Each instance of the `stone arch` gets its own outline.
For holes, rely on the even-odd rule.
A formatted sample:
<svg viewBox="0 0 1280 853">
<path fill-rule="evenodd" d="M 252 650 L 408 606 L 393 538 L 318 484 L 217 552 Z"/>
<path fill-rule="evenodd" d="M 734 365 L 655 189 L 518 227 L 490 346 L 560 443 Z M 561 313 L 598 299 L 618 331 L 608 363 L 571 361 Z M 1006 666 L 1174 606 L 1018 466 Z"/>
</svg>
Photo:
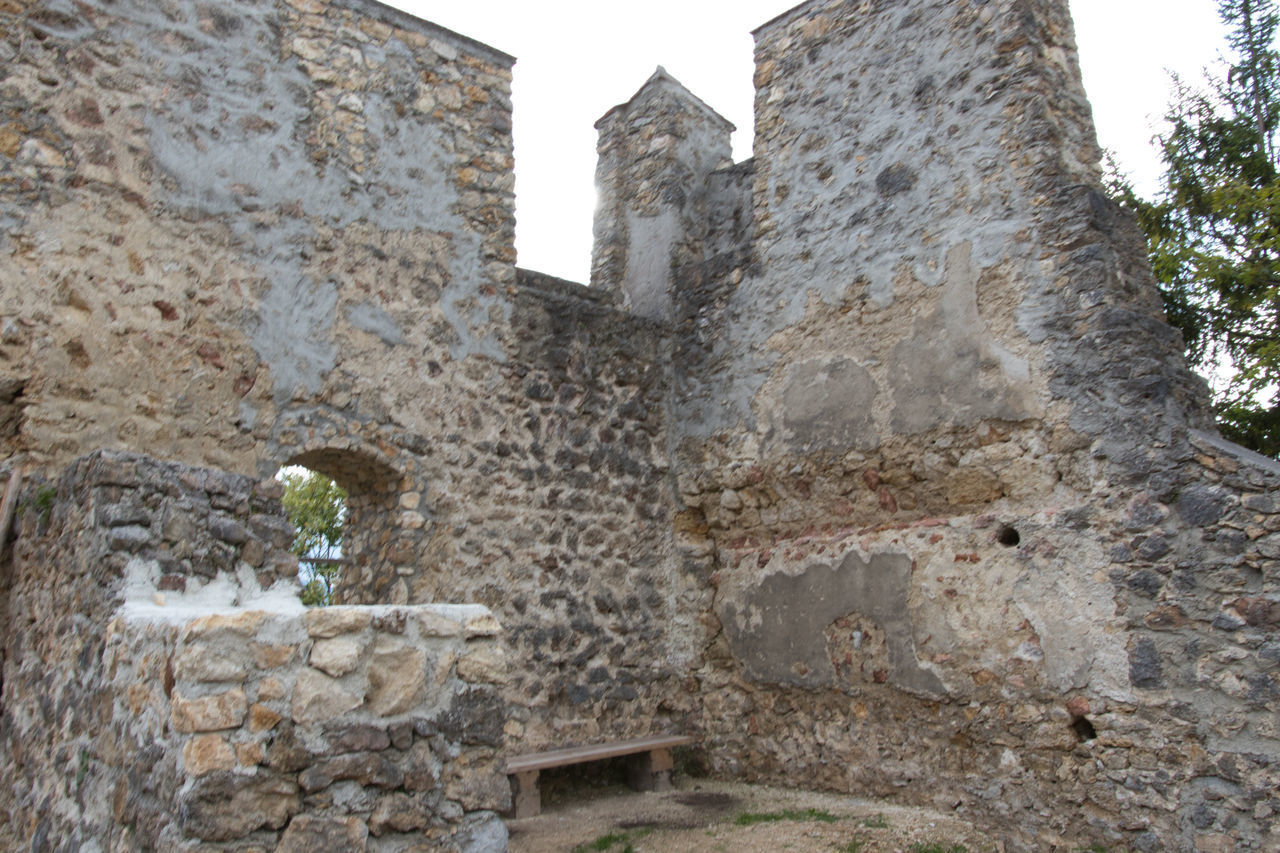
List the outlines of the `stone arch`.
<svg viewBox="0 0 1280 853">
<path fill-rule="evenodd" d="M 325 474 L 347 490 L 351 564 L 346 567 L 336 601 L 346 604 L 403 604 L 431 599 L 424 590 L 434 577 L 431 544 L 441 522 L 428 500 L 427 469 L 423 462 L 430 452 L 430 443 L 421 435 L 354 412 L 326 407 L 297 407 L 281 413 L 276 419 L 261 462 L 268 477 L 282 465 L 297 464 Z"/>
<path fill-rule="evenodd" d="M 375 603 L 377 589 L 385 585 L 378 581 L 397 577 L 396 564 L 402 561 L 399 508 L 402 491 L 412 486 L 401 466 L 374 449 L 364 448 L 349 442 L 341 441 L 335 444 L 309 448 L 288 458 L 284 466 L 301 466 L 329 477 L 347 492 L 346 517 L 343 541 L 343 558 L 346 562 L 340 583 L 335 591 L 335 603 Z"/>
</svg>

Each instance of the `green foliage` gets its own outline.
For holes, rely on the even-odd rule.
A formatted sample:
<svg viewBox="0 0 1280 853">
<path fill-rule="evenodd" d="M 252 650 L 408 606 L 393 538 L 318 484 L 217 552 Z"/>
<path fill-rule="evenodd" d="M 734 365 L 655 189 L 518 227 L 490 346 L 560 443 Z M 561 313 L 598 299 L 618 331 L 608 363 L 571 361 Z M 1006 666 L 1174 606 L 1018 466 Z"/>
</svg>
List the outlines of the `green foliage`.
<svg viewBox="0 0 1280 853">
<path fill-rule="evenodd" d="M 838 822 L 839 818 L 825 811 L 810 808 L 803 811 L 788 809 L 777 812 L 763 813 L 742 813 L 735 818 L 734 823 L 739 826 L 748 826 L 760 823 L 788 821 L 814 821 L 830 823 Z"/>
<path fill-rule="evenodd" d="M 883 814 L 878 814 L 873 817 L 865 819 L 862 822 L 863 826 L 870 828 L 888 828 L 890 824 Z"/>
<path fill-rule="evenodd" d="M 1183 332 L 1191 362 L 1207 372 L 1222 368 L 1215 404 L 1224 435 L 1264 454 L 1280 457 L 1280 300 L 1280 72 L 1276 41 L 1280 20 L 1274 0 L 1219 0 L 1219 15 L 1231 30 L 1229 66 L 1225 79 L 1211 79 L 1205 91 L 1177 82 L 1177 96 L 1168 113 L 1169 130 L 1159 139 L 1166 171 L 1157 201 L 1142 201 L 1123 180 L 1111 180 L 1112 194 L 1135 211 L 1148 238 L 1151 263 L 1162 290 L 1168 319 Z"/>
<path fill-rule="evenodd" d="M 920 843 L 915 843 L 909 849 L 911 853 L 967 853 L 967 849 L 962 845 L 946 845 L 938 843 L 932 843 L 928 844 Z"/>
<path fill-rule="evenodd" d="M 56 488 L 52 486 L 46 485 L 39 488 L 36 493 L 33 503 L 35 509 L 37 513 L 37 519 L 40 524 L 47 522 L 51 514 L 56 498 Z"/>
<path fill-rule="evenodd" d="M 308 471 L 303 474 L 287 471 L 281 478 L 285 488 L 283 503 L 286 514 L 297 530 L 291 550 L 300 558 L 304 578 L 303 603 L 313 607 L 332 604 L 334 590 L 340 578 L 340 564 L 330 562 L 307 562 L 311 560 L 334 560 L 340 556 L 345 516 L 346 492 L 331 480 L 315 472 Z"/>
<path fill-rule="evenodd" d="M 855 838 L 843 845 L 837 847 L 837 853 L 862 853 L 864 842 Z"/>
</svg>

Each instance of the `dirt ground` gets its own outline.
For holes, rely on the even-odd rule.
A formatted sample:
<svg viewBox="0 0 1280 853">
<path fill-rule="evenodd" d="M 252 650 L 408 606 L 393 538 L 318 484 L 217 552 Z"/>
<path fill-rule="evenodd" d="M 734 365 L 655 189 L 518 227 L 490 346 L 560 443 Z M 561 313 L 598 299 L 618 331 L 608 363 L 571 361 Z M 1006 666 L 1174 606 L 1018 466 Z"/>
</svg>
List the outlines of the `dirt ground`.
<svg viewBox="0 0 1280 853">
<path fill-rule="evenodd" d="M 782 850 L 803 853 L 994 853 L 1004 848 L 963 820 L 931 810 L 893 806 L 842 796 L 681 777 L 672 792 L 641 794 L 618 784 L 592 790 L 577 789 L 562 796 L 544 797 L 543 815 L 509 822 L 511 853 L 719 853 L 775 853 Z"/>
</svg>

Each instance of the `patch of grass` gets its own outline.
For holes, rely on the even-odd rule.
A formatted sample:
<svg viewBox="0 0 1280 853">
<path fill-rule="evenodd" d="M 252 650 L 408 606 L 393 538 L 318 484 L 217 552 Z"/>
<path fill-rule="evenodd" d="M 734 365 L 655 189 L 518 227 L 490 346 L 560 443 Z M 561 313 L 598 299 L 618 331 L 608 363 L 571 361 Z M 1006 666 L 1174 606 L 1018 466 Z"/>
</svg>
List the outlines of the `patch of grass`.
<svg viewBox="0 0 1280 853">
<path fill-rule="evenodd" d="M 864 842 L 857 839 L 855 839 L 843 845 L 836 848 L 837 853 L 861 853 Z"/>
<path fill-rule="evenodd" d="M 37 512 L 37 520 L 40 525 L 45 524 L 48 520 L 55 502 L 57 493 L 55 487 L 48 485 L 40 487 L 36 492 L 35 496 L 27 505 Z M 18 508 L 22 510 L 26 506 Z"/>
<path fill-rule="evenodd" d="M 890 824 L 887 818 L 882 814 L 877 814 L 876 816 L 862 820 L 863 827 L 882 829 L 889 828 Z"/>
<path fill-rule="evenodd" d="M 831 823 L 841 820 L 828 812 L 811 808 L 802 811 L 789 809 L 777 812 L 759 813 L 743 812 L 734 819 L 734 824 L 740 826 L 750 826 L 755 824 L 785 821 L 813 821 Z"/>
<path fill-rule="evenodd" d="M 1094 843 L 1086 847 L 1077 848 L 1077 853 L 1108 853 L 1108 848 L 1104 845 L 1100 843 Z"/>
<path fill-rule="evenodd" d="M 950 846 L 938 843 L 925 844 L 921 843 L 916 843 L 910 849 L 910 853 L 967 853 L 967 848 L 958 844 Z"/>
</svg>

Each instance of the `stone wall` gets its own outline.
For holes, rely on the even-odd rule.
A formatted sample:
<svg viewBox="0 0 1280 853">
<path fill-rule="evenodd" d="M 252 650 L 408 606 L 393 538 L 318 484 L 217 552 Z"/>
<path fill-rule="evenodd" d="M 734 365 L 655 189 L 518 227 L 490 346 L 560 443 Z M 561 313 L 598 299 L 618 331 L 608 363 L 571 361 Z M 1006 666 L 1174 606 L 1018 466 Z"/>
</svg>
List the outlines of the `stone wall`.
<svg viewBox="0 0 1280 853">
<path fill-rule="evenodd" d="M 730 140 L 734 127 L 660 68 L 629 101 L 612 109 L 595 124 L 599 134 L 596 183 L 602 195 L 595 220 L 591 286 L 615 295 L 632 313 L 666 322 L 672 318 L 673 270 L 705 258 L 717 202 L 724 194 L 707 178 L 713 170 L 732 164 Z"/>
<path fill-rule="evenodd" d="M 668 731 L 701 733 L 710 764 L 722 773 L 928 802 L 968 813 L 1017 850 L 1097 842 L 1152 848 L 1263 849 L 1276 846 L 1277 468 L 1214 437 L 1204 384 L 1189 373 L 1161 311 L 1135 226 L 1100 193 L 1097 151 L 1064 0 L 811 0 L 758 29 L 755 158 L 727 165 L 729 125 L 663 71 L 599 123 L 601 207 L 591 289 L 515 268 L 509 56 L 367 0 L 236 0 L 218 5 L 0 0 L 0 348 L 0 443 L 33 477 L 16 543 L 5 636 L 4 733 L 18 776 L 6 809 L 23 839 L 105 839 L 103 847 L 170 843 L 165 831 L 224 845 L 410 844 L 498 845 L 496 753 Z M 302 616 L 293 590 L 263 593 L 295 572 L 270 475 L 292 462 L 333 476 L 351 492 L 341 602 L 331 616 Z M 488 607 L 504 627 L 506 667 L 482 615 L 423 603 Z M 113 451 L 144 451 L 231 473 L 153 461 Z"/>
<path fill-rule="evenodd" d="M 525 681 L 511 688 L 520 705 L 534 708 L 531 748 L 550 738 L 644 729 L 688 654 L 671 566 L 663 336 L 658 326 L 613 310 L 580 286 L 517 275 L 515 263 L 509 56 L 368 0 L 243 0 L 211 6 L 56 2 L 0 6 L 0 133 L 0 253 L 11 259 L 0 271 L 0 361 L 7 455 L 48 471 L 98 447 L 133 450 L 266 478 L 284 464 L 303 464 L 335 478 L 351 494 L 339 600 L 346 603 L 484 602 L 501 614 Z"/>
<path fill-rule="evenodd" d="M 499 358 L 515 272 L 509 56 L 369 0 L 241 0 L 216 5 L 54 1 L 5 4 L 0 13 L 0 250 L 8 260 L 0 274 L 4 379 L 19 383 L 24 406 L 20 429 L 6 433 L 6 450 L 55 467 L 97 447 L 133 449 L 263 476 L 305 449 L 281 441 L 281 435 L 319 409 L 346 423 L 421 427 L 423 387 L 440 374 L 458 376 L 467 357 Z"/>
<path fill-rule="evenodd" d="M 16 542 L 11 614 L 22 623 L 8 636 L 3 699 L 5 748 L 14 769 L 2 803 L 11 831 L 38 849 L 243 849 L 246 844 L 282 850 L 343 849 L 499 849 L 506 834 L 493 812 L 506 808 L 510 793 L 498 762 L 507 712 L 497 690 L 507 677 L 499 626 L 486 608 L 437 606 L 304 610 L 297 600 L 296 563 L 284 549 L 292 535 L 280 512 L 276 484 L 122 454 L 99 453 L 78 461 L 60 480 L 47 513 L 29 502 Z"/>
<path fill-rule="evenodd" d="M 677 271 L 676 382 L 674 437 L 681 504 L 674 527 L 687 570 L 701 578 L 705 657 L 696 674 L 710 761 L 723 773 L 918 800 L 975 813 L 1017 848 L 1042 849 L 1089 839 L 1141 848 L 1273 844 L 1274 731 L 1256 715 L 1276 685 L 1267 618 L 1277 593 L 1266 511 L 1276 486 L 1267 461 L 1204 450 L 1210 420 L 1203 383 L 1187 371 L 1177 336 L 1165 325 L 1135 227 L 1101 195 L 1093 135 L 1064 2 L 814 2 L 762 26 L 757 35 L 757 116 L 752 214 L 709 226 L 739 239 L 717 241 L 720 253 Z M 1169 689 L 1174 647 L 1193 658 Z M 1249 736 L 1224 738 L 1220 716 Z"/>
</svg>

